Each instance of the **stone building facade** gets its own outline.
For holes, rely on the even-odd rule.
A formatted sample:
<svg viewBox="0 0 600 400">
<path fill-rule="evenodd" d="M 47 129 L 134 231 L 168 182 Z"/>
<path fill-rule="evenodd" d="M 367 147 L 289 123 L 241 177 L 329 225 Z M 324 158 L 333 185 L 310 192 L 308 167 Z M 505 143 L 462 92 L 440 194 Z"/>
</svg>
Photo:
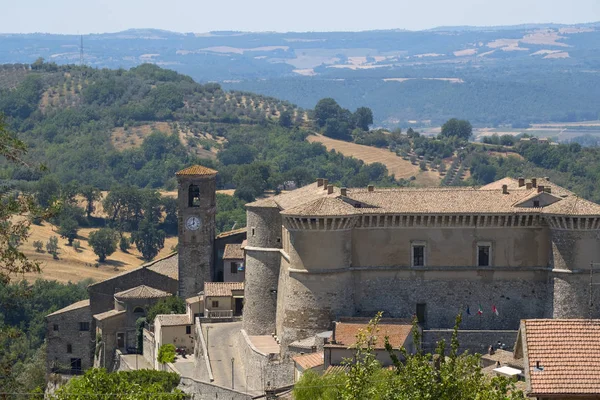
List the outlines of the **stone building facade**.
<svg viewBox="0 0 600 400">
<path fill-rule="evenodd" d="M 600 206 L 585 200 L 545 179 L 518 180 L 506 178 L 480 188 L 409 188 L 377 189 L 371 186 L 363 189 L 336 188 L 324 179 L 295 191 L 247 204 L 247 227 L 245 301 L 243 326 L 249 335 L 277 334 L 284 353 L 289 344 L 331 329 L 332 321 L 349 316 L 372 316 L 378 311 L 391 318 L 409 318 L 415 314 L 425 329 L 452 329 L 457 313 L 463 313 L 462 329 L 483 330 L 517 330 L 522 318 L 580 318 L 588 316 L 590 262 L 600 262 Z M 596 286 L 593 295 L 597 298 L 600 287 Z"/>
<path fill-rule="evenodd" d="M 92 322 L 92 318 L 89 300 L 82 300 L 46 316 L 47 332 L 46 338 L 47 346 L 47 371 L 66 374 L 78 374 L 92 366 L 92 347 L 90 341 L 90 335 Z"/>
<path fill-rule="evenodd" d="M 223 277 L 223 254 L 227 244 L 241 244 L 246 237 L 245 228 L 215 235 L 216 189 L 216 171 L 198 165 L 179 171 L 176 175 L 179 183 L 178 198 L 179 239 L 178 252 L 161 259 L 147 263 L 138 268 L 88 286 L 89 300 L 73 304 L 47 316 L 48 369 L 68 374 L 84 370 L 92 366 L 96 355 L 96 364 L 110 368 L 116 349 L 121 349 L 124 354 L 135 347 L 135 320 L 144 314 L 157 299 L 172 295 L 178 295 L 186 299 L 195 298 L 203 288 L 205 282 L 212 282 L 215 277 Z M 146 296 L 150 292 L 161 296 Z M 80 330 L 80 323 L 87 323 L 81 326 L 87 330 Z M 97 340 L 98 333 L 101 340 Z"/>
</svg>

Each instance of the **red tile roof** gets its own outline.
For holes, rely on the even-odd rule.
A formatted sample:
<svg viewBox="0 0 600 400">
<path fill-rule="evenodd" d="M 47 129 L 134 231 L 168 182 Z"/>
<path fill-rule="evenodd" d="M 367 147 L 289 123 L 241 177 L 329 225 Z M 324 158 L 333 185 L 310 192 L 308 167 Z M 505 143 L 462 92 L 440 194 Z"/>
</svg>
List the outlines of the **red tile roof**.
<svg viewBox="0 0 600 400">
<path fill-rule="evenodd" d="M 558 394 L 595 394 L 600 393 L 600 320 L 570 319 L 553 320 L 545 319 L 523 321 L 525 329 L 522 333 L 526 348 L 526 368 L 528 368 L 531 391 L 530 395 Z M 535 367 L 538 360 L 540 364 L 540 371 Z"/>
<path fill-rule="evenodd" d="M 243 291 L 244 289 L 244 282 L 206 282 L 204 288 L 204 297 L 227 297 L 232 296 L 232 291 L 240 290 Z"/>
<path fill-rule="evenodd" d="M 384 348 L 385 340 L 385 336 L 389 337 L 390 344 L 395 348 L 401 347 L 412 333 L 412 325 L 407 323 L 405 319 L 396 321 L 382 321 L 378 324 L 375 336 L 375 347 L 379 349 Z M 350 347 L 356 344 L 356 337 L 360 330 L 367 330 L 368 322 L 360 322 L 336 322 L 333 336 L 336 342 L 335 345 L 338 346 Z"/>
<path fill-rule="evenodd" d="M 182 170 L 176 173 L 177 176 L 198 175 L 203 176 L 217 175 L 217 171 L 200 165 L 199 165 L 196 165 L 189 167 Z"/>
<path fill-rule="evenodd" d="M 226 244 L 224 251 L 223 258 L 223 260 L 228 260 L 243 259 L 244 257 L 244 252 L 242 249 L 242 245 L 240 244 Z"/>
<path fill-rule="evenodd" d="M 293 357 L 294 362 L 296 363 L 305 370 L 324 365 L 324 352 L 319 352 L 317 353 L 311 353 L 297 356 Z"/>
</svg>

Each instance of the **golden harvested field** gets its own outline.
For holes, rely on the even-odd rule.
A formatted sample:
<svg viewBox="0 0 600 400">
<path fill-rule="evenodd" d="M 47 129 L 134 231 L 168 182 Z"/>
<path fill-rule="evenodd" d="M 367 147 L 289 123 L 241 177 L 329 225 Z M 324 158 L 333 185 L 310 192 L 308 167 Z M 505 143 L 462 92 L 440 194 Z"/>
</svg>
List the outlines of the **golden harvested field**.
<svg viewBox="0 0 600 400">
<path fill-rule="evenodd" d="M 42 274 L 26 274 L 24 279 L 31 280 L 39 279 L 54 280 L 61 282 L 77 282 L 89 278 L 98 281 L 105 279 L 125 271 L 134 269 L 145 263 L 139 252 L 135 248 L 135 244 L 127 254 L 118 249 L 115 253 L 108 257 L 106 262 L 96 267 L 97 257 L 87 242 L 89 233 L 97 228 L 86 228 L 79 231 L 78 239 L 81 243 L 82 249 L 78 252 L 66 244 L 66 239 L 61 239 L 57 232 L 57 228 L 48 222 L 44 222 L 41 226 L 31 224 L 31 236 L 21 247 L 26 256 L 30 259 L 42 262 Z M 45 244 L 52 235 L 58 237 L 59 249 L 59 260 L 54 260 L 52 256 L 45 251 Z M 172 253 L 171 248 L 177 244 L 177 237 L 170 237 L 165 240 L 165 246 L 157 257 L 158 259 Z M 44 253 L 37 253 L 33 246 L 33 241 L 40 241 L 44 243 Z"/>
<path fill-rule="evenodd" d="M 408 179 L 412 176 L 416 177 L 415 184 L 418 186 L 440 186 L 441 178 L 437 172 L 433 171 L 420 171 L 419 166 L 412 164 L 409 160 L 404 160 L 400 157 L 386 149 L 377 148 L 334 139 L 320 135 L 312 135 L 307 137 L 308 141 L 321 143 L 329 150 L 335 150 L 346 156 L 350 156 L 361 160 L 368 164 L 379 162 L 385 165 L 390 173 L 395 175 L 396 178 L 401 178 Z"/>
</svg>

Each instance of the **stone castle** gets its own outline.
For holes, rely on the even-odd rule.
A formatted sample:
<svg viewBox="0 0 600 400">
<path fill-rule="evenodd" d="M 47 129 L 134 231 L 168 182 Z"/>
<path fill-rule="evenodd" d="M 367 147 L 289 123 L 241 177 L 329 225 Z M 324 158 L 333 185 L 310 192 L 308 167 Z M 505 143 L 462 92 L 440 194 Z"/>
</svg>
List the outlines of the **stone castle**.
<svg viewBox="0 0 600 400">
<path fill-rule="evenodd" d="M 247 228 L 215 236 L 216 171 L 196 165 L 178 173 L 179 235 L 178 254 L 89 286 L 90 300 L 77 303 L 48 316 L 48 365 L 67 364 L 84 370 L 92 365 L 97 347 L 96 333 L 105 334 L 103 355 L 135 345 L 135 321 L 158 298 L 176 294 L 184 298 L 198 297 L 206 282 L 223 281 L 223 254 L 226 243 L 240 243 L 246 238 L 243 319 L 244 336 L 274 335 L 280 343 L 281 360 L 294 352 L 295 344 L 332 328 L 334 322 L 346 317 L 371 317 L 380 310 L 386 317 L 407 319 L 416 316 L 425 332 L 452 328 L 458 313 L 464 314 L 461 330 L 476 332 L 516 332 L 521 319 L 600 317 L 600 311 L 590 308 L 590 263 L 600 262 L 600 207 L 545 179 L 506 178 L 479 188 L 337 188 L 323 179 L 302 188 L 247 204 Z M 486 347 L 493 334 L 474 338 Z M 592 299 L 597 298 L 599 287 L 595 285 Z"/>
<path fill-rule="evenodd" d="M 518 180 L 506 178 L 479 188 L 337 188 L 323 179 L 294 191 L 247 204 L 246 289 L 243 325 L 249 335 L 277 334 L 284 352 L 294 342 L 331 329 L 332 321 L 349 316 L 372 316 L 379 310 L 387 317 L 409 318 L 415 315 L 425 329 L 452 329 L 457 313 L 466 313 L 460 329 L 484 331 L 517 330 L 522 318 L 599 318 L 599 309 L 589 310 L 591 262 L 600 262 L 600 205 L 585 200 L 545 179 Z M 599 296 L 595 286 L 594 297 Z"/>
</svg>

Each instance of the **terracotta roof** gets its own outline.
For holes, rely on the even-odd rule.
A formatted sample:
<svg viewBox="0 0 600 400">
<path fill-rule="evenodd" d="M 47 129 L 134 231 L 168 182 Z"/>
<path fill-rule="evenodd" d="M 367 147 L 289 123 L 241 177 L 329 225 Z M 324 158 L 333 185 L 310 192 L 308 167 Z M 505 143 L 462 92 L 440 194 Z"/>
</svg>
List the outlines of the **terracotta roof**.
<svg viewBox="0 0 600 400">
<path fill-rule="evenodd" d="M 375 348 L 380 349 L 384 348 L 385 336 L 389 337 L 390 344 L 395 348 L 401 347 L 412 332 L 412 325 L 405 320 L 398 320 L 388 319 L 386 320 L 381 320 L 377 327 Z M 328 344 L 327 346 L 343 347 L 347 348 L 356 344 L 356 337 L 360 330 L 366 330 L 368 323 L 368 319 L 365 319 L 364 322 L 335 322 L 333 338 L 335 338 L 336 343 L 332 345 Z"/>
<path fill-rule="evenodd" d="M 539 395 L 546 394 L 595 394 L 600 393 L 600 320 L 570 319 L 541 319 L 521 321 L 525 329 L 521 332 L 526 348 L 525 360 L 529 375 L 531 394 Z M 535 368 L 537 360 L 544 369 L 540 371 Z"/>
<path fill-rule="evenodd" d="M 371 214 L 531 214 L 555 214 L 600 216 L 600 205 L 581 199 L 566 189 L 562 188 L 543 178 L 537 178 L 537 187 L 518 186 L 518 181 L 511 178 L 505 178 L 480 188 L 458 188 L 454 187 L 436 188 L 378 188 L 370 191 L 366 188 L 348 188 L 345 196 L 340 196 L 338 188 L 334 188 L 333 193 L 329 194 L 315 183 L 284 194 L 247 204 L 246 207 L 278 207 L 283 215 L 314 216 L 333 216 Z M 538 195 L 538 186 L 551 187 L 553 192 L 549 195 L 556 199 L 555 203 L 541 207 L 522 207 L 521 203 Z M 508 194 L 502 194 L 502 187 L 505 183 L 508 187 Z M 361 203 L 361 208 L 355 208 L 354 203 Z"/>
<path fill-rule="evenodd" d="M 293 357 L 293 361 L 303 368 L 305 370 L 324 365 L 324 352 L 319 352 L 317 353 L 311 353 L 297 356 Z"/>
<path fill-rule="evenodd" d="M 47 315 L 47 317 L 65 313 L 71 311 L 82 308 L 91 306 L 90 305 L 90 301 L 91 300 L 87 299 L 86 300 L 82 300 L 71 304 L 71 305 L 67 306 L 52 313 Z"/>
<path fill-rule="evenodd" d="M 148 269 L 176 280 L 178 279 L 178 253 L 173 253 L 163 258 L 144 265 L 148 268 Z"/>
<path fill-rule="evenodd" d="M 232 291 L 244 290 L 244 282 L 206 282 L 204 286 L 204 297 L 225 297 L 232 296 Z"/>
<path fill-rule="evenodd" d="M 199 296 L 194 296 L 186 299 L 185 301 L 190 304 L 197 303 L 203 300 L 203 296 L 201 295 L 197 295 Z"/>
<path fill-rule="evenodd" d="M 188 314 L 165 314 L 163 315 L 157 315 L 155 319 L 159 321 L 161 326 L 174 326 L 187 325 L 191 324 Z"/>
<path fill-rule="evenodd" d="M 245 233 L 247 230 L 247 228 L 246 227 L 242 227 L 237 229 L 224 232 L 221 233 L 216 236 L 216 239 L 219 239 Z"/>
<path fill-rule="evenodd" d="M 123 291 L 115 293 L 114 297 L 119 299 L 138 298 L 148 299 L 155 298 L 159 298 L 168 297 L 172 294 L 161 290 L 144 285 L 141 285 L 136 287 Z"/>
<path fill-rule="evenodd" d="M 344 374 L 348 372 L 349 368 L 349 366 L 343 365 L 330 365 L 326 370 L 324 373 L 325 374 L 335 374 L 342 373 Z"/>
<path fill-rule="evenodd" d="M 223 258 L 223 260 L 234 259 L 243 259 L 244 257 L 244 252 L 242 249 L 242 245 L 240 244 L 226 244 L 224 251 Z"/>
<path fill-rule="evenodd" d="M 177 176 L 195 175 L 204 176 L 216 175 L 218 171 L 199 165 L 194 165 L 177 172 L 176 175 Z"/>
<path fill-rule="evenodd" d="M 292 208 L 317 199 L 325 197 L 337 197 L 340 193 L 339 188 L 335 187 L 332 194 L 328 194 L 326 190 L 322 186 L 318 187 L 316 182 L 313 183 L 300 188 L 265 199 L 258 200 L 252 203 L 246 204 L 246 207 L 277 207 L 283 210 Z"/>
<path fill-rule="evenodd" d="M 100 313 L 93 316 L 96 320 L 100 321 L 108 319 L 114 317 L 122 315 L 125 315 L 126 311 L 124 310 L 118 310 L 115 309 Z"/>
<path fill-rule="evenodd" d="M 282 215 L 305 216 L 336 216 L 357 214 L 356 209 L 351 205 L 338 198 L 323 197 L 286 210 L 282 212 Z"/>
</svg>

